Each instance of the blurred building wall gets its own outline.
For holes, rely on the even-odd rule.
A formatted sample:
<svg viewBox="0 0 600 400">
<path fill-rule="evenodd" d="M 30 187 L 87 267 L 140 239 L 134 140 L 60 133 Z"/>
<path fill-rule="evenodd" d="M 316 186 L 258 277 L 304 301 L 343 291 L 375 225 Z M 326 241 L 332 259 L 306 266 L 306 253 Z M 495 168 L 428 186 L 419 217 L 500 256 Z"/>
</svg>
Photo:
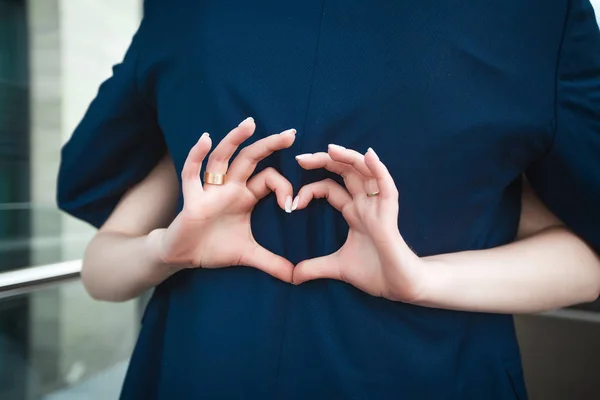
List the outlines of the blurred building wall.
<svg viewBox="0 0 600 400">
<path fill-rule="evenodd" d="M 27 0 L 30 68 L 30 182 L 31 202 L 34 206 L 31 210 L 31 265 L 45 264 L 47 259 L 72 260 L 81 258 L 83 248 L 94 232 L 91 227 L 66 215 L 55 212 L 56 182 L 61 147 L 70 136 L 97 92 L 101 82 L 110 76 L 112 66 L 121 60 L 139 23 L 141 15 L 141 0 Z M 81 285 L 65 285 L 57 290 L 40 292 L 30 296 L 30 366 L 35 373 L 35 385 L 30 385 L 31 396 L 49 392 L 62 383 L 71 384 L 111 365 L 115 359 L 126 359 L 136 338 L 139 322 L 136 304 L 132 302 L 117 307 L 99 302 L 90 302 Z"/>
</svg>

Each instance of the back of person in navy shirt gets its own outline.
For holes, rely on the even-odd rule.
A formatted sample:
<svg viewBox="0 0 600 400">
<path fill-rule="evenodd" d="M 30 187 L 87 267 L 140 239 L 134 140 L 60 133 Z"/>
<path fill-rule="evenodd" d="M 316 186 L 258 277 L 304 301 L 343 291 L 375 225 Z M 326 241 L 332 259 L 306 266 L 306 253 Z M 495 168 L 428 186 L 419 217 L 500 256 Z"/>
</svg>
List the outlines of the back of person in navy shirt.
<svg viewBox="0 0 600 400">
<path fill-rule="evenodd" d="M 103 85 L 63 151 L 57 199 L 61 209 L 99 228 L 85 255 L 81 277 L 90 295 L 100 300 L 125 301 L 154 288 L 121 395 L 123 399 L 527 399 L 512 314 L 538 312 L 595 300 L 600 292 L 600 32 L 589 0 L 475 2 L 330 0 L 240 2 L 226 1 L 146 0 L 144 18 L 122 62 Z"/>
</svg>

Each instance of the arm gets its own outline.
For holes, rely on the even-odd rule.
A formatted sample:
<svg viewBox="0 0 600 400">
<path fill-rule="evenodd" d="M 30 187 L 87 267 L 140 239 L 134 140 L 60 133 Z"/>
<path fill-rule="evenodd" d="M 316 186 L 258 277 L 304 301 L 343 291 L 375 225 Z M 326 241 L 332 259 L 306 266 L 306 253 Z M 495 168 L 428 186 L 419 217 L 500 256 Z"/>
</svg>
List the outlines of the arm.
<svg viewBox="0 0 600 400">
<path fill-rule="evenodd" d="M 330 157 L 336 161 L 360 168 L 361 173 L 343 173 L 345 182 L 360 181 L 363 186 L 371 174 L 376 177 L 381 193 L 377 201 L 366 202 L 361 194 L 355 199 L 353 194 L 330 183 L 319 183 L 314 186 L 316 193 L 305 190 L 299 202 L 298 209 L 306 206 L 312 197 L 326 195 L 329 201 L 343 213 L 350 227 L 347 241 L 339 251 L 331 255 L 301 263 L 294 272 L 294 282 L 323 278 L 341 279 L 368 293 L 396 300 L 440 308 L 507 313 L 535 312 L 594 300 L 600 292 L 600 262 L 594 251 L 600 252 L 600 112 L 600 33 L 590 0 L 572 0 L 567 3 L 562 39 L 557 44 L 557 55 L 553 128 L 546 147 L 525 173 L 535 192 L 569 230 L 543 212 L 538 214 L 539 206 L 530 208 L 526 196 L 522 225 L 516 242 L 496 249 L 442 255 L 420 259 L 407 246 L 398 230 L 398 191 L 391 176 L 372 151 L 364 156 L 334 148 L 329 151 Z M 332 160 L 322 155 L 307 155 L 298 160 L 303 168 L 327 168 Z"/>
<path fill-rule="evenodd" d="M 238 265 L 253 267 L 284 281 L 291 281 L 292 263 L 260 246 L 251 235 L 250 214 L 257 202 L 271 192 L 275 192 L 278 205 L 286 211 L 291 207 L 292 185 L 274 169 L 268 168 L 251 177 L 258 162 L 275 151 L 290 147 L 295 140 L 295 130 L 290 130 L 258 140 L 245 148 L 232 161 L 227 171 L 228 181 L 222 185 L 202 185 L 199 177 L 203 162 L 211 147 L 211 141 L 208 134 L 204 134 L 190 151 L 183 167 L 181 175 L 184 208 L 176 215 L 180 185 L 170 158 L 166 156 L 140 184 L 127 191 L 89 245 L 83 261 L 82 280 L 89 293 L 96 299 L 111 301 L 126 301 L 159 284 L 181 269 L 201 266 L 205 268 L 220 268 Z M 216 171 L 223 169 L 240 144 L 254 133 L 255 125 L 251 119 L 247 119 L 223 138 L 208 158 L 207 171 Z"/>
<path fill-rule="evenodd" d="M 131 288 L 124 288 L 121 280 L 133 274 L 143 275 L 140 265 L 142 258 L 150 256 L 148 252 L 139 251 L 115 264 L 109 263 L 108 274 L 102 274 L 97 267 L 103 258 L 107 261 L 123 255 L 124 247 L 117 239 L 127 240 L 131 246 L 144 247 L 144 241 L 141 237 L 150 226 L 168 223 L 178 191 L 170 162 L 165 159 L 154 169 L 166 152 L 164 138 L 157 121 L 156 111 L 144 95 L 143 85 L 138 85 L 138 64 L 148 29 L 144 17 L 122 61 L 113 67 L 113 73 L 100 87 L 96 96 L 70 138 L 62 149 L 57 188 L 57 202 L 60 209 L 98 228 L 102 226 L 101 231 L 88 247 L 83 262 L 82 277 L 84 284 L 94 297 L 121 300 L 135 296 L 150 284 L 159 282 L 164 277 L 142 277 L 147 283 Z M 115 221 L 130 218 L 122 232 L 114 232 Z M 135 204 L 142 214 L 131 212 L 131 204 Z M 167 185 L 168 190 L 157 190 L 158 184 Z M 146 225 L 135 228 L 135 221 L 141 221 Z M 108 280 L 104 286 L 98 275 L 102 275 Z M 149 202 L 147 196 L 157 199 L 156 203 Z M 132 268 L 121 268 L 129 264 Z"/>
<path fill-rule="evenodd" d="M 538 312 L 595 300 L 600 295 L 600 259 L 586 243 L 568 230 L 563 225 L 539 200 L 529 185 L 525 182 L 524 186 L 521 218 L 517 240 L 510 244 L 489 250 L 471 251 L 434 256 L 424 259 L 429 269 L 424 290 L 416 303 L 427 306 L 473 311 L 508 313 L 519 313 Z"/>
<path fill-rule="evenodd" d="M 137 297 L 145 291 L 159 284 L 180 269 L 163 263 L 157 255 L 159 229 L 167 227 L 175 217 L 179 190 L 178 180 L 170 157 L 166 155 L 144 180 L 127 192 L 87 247 L 83 261 L 82 280 L 89 294 L 96 299 L 112 301 L 123 301 Z"/>
<path fill-rule="evenodd" d="M 554 131 L 547 151 L 536 160 L 525 173 L 535 192 L 560 220 L 550 214 L 532 194 L 531 189 L 526 188 L 521 224 L 517 242 L 487 251 L 437 256 L 428 260 L 434 272 L 431 285 L 423 299 L 424 304 L 479 311 L 492 311 L 513 313 L 541 311 L 596 300 L 600 291 L 600 261 L 594 251 L 600 252 L 600 137 L 600 34 L 594 12 L 589 0 L 570 0 L 557 62 Z"/>
<path fill-rule="evenodd" d="M 323 278 L 342 280 L 374 296 L 431 307 L 467 311 L 505 313 L 537 312 L 594 300 L 600 294 L 600 259 L 585 242 L 565 228 L 559 220 L 546 209 L 527 185 L 524 190 L 521 222 L 516 242 L 493 249 L 454 253 L 421 258 L 414 254 L 404 241 L 398 229 L 398 192 L 392 177 L 374 152 L 370 149 L 364 156 L 352 150 L 331 146 L 328 153 L 304 154 L 297 160 L 304 169 L 324 168 L 343 175 L 348 190 L 334 182 L 325 180 L 307 185 L 300 190 L 297 209 L 304 209 L 313 198 L 325 198 L 343 214 L 350 228 L 345 244 L 335 253 L 299 263 L 294 272 L 294 283 Z M 366 199 L 362 188 L 375 178 L 380 191 L 378 196 Z"/>
</svg>

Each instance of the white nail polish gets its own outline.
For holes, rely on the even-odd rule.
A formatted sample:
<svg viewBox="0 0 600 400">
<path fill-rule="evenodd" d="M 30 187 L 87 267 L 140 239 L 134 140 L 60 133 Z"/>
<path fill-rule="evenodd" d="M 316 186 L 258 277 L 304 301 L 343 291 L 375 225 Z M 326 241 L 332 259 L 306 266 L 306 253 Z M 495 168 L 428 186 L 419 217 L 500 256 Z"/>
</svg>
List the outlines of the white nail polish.
<svg viewBox="0 0 600 400">
<path fill-rule="evenodd" d="M 283 134 L 294 134 L 294 136 L 297 132 L 296 129 L 290 129 L 286 130 L 280 133 Z"/>
<path fill-rule="evenodd" d="M 376 152 L 375 152 L 370 146 L 367 151 L 367 152 L 371 152 L 376 158 L 378 161 L 379 159 L 379 158 Z"/>
<path fill-rule="evenodd" d="M 292 211 L 295 211 L 297 209 L 299 201 L 299 197 L 297 196 L 296 196 L 293 201 L 292 206 Z"/>
<path fill-rule="evenodd" d="M 298 160 L 308 157 L 312 155 L 311 153 L 307 153 L 305 154 L 301 154 L 296 156 L 295 158 Z"/>
<path fill-rule="evenodd" d="M 248 122 L 254 121 L 255 120 L 251 117 L 249 117 L 247 118 L 241 122 L 238 126 L 240 126 L 245 123 Z"/>
<path fill-rule="evenodd" d="M 328 146 L 329 148 L 333 148 L 343 150 L 346 148 L 344 147 L 339 145 L 333 144 L 329 144 Z"/>
<path fill-rule="evenodd" d="M 292 211 L 292 198 L 291 196 L 287 196 L 286 198 L 285 205 L 285 209 L 286 213 L 291 213 Z"/>
</svg>

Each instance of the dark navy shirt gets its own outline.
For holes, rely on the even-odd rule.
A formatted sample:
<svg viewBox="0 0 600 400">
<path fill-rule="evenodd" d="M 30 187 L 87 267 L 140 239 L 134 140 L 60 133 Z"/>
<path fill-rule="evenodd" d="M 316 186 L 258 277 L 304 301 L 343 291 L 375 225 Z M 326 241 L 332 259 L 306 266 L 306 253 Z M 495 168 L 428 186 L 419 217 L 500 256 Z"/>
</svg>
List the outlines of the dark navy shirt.
<svg viewBox="0 0 600 400">
<path fill-rule="evenodd" d="M 330 142 L 363 152 L 371 145 L 390 169 L 400 192 L 399 229 L 410 246 L 421 256 L 493 247 L 513 241 L 520 216 L 520 176 L 525 173 L 544 202 L 576 233 L 600 250 L 600 36 L 590 0 L 504 0 L 482 1 L 446 0 L 364 0 L 242 1 L 147 0 L 145 16 L 124 59 L 101 88 L 64 150 L 58 185 L 59 207 L 79 218 L 100 227 L 125 191 L 144 178 L 168 149 L 179 172 L 187 154 L 202 132 L 209 131 L 216 142 L 248 115 L 254 117 L 258 126 L 254 140 L 291 127 L 298 129 L 295 145 L 268 158 L 260 167 L 274 166 L 297 188 L 330 175 L 327 171 L 304 171 L 295 163 L 295 154 L 325 150 Z M 294 287 L 252 268 L 239 267 L 216 270 L 185 270 L 158 286 L 146 311 L 122 395 L 126 399 L 526 399 L 520 357 L 511 316 L 430 309 L 372 297 L 344 283 L 325 279 Z M 258 204 L 251 219 L 254 235 L 263 246 L 296 262 L 335 251 L 343 244 L 348 228 L 340 214 L 323 201 L 313 202 L 306 210 L 286 215 L 271 196 Z"/>
</svg>

